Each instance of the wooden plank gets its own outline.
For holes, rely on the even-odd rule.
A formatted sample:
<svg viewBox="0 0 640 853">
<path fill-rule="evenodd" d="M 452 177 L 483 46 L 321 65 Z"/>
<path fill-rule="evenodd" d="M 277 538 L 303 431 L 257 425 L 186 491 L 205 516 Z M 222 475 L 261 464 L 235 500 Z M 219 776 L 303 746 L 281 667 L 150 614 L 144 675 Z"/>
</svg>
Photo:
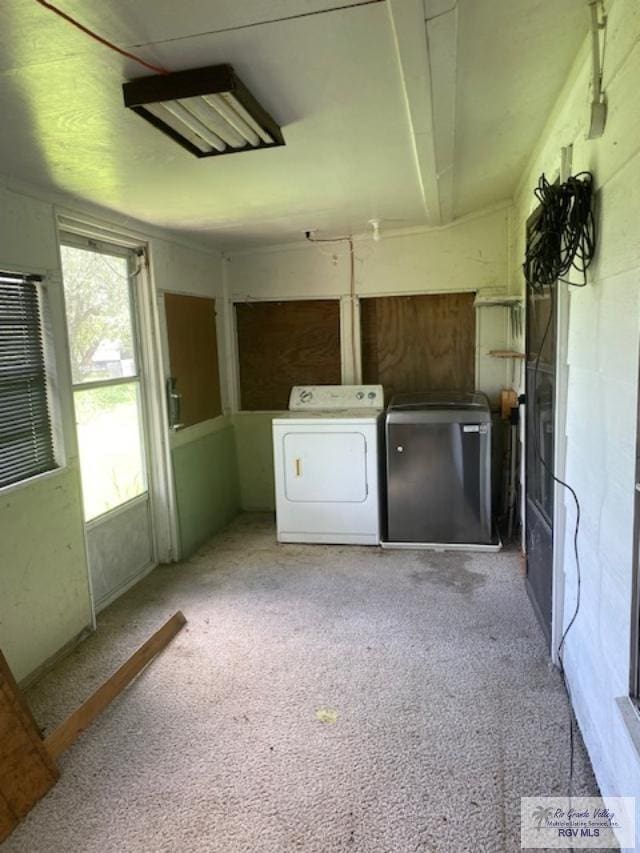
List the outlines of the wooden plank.
<svg viewBox="0 0 640 853">
<path fill-rule="evenodd" d="M 44 743 L 50 754 L 55 758 L 72 745 L 75 741 L 91 724 L 94 720 L 110 703 L 172 639 L 181 629 L 186 622 L 184 615 L 179 610 L 150 638 L 98 689 L 74 712 L 45 739 Z"/>
<path fill-rule="evenodd" d="M 387 400 L 395 394 L 405 392 L 456 390 L 473 390 L 475 386 L 475 314 L 473 293 L 451 293 L 365 298 L 360 301 L 363 383 L 383 383 Z"/>
<path fill-rule="evenodd" d="M 10 808 L 4 796 L 0 793 L 0 844 L 10 834 L 17 825 L 18 821 L 15 815 Z"/>
<path fill-rule="evenodd" d="M 0 653 L 0 841 L 8 835 L 17 824 L 56 782 L 59 777 L 58 769 L 44 746 L 35 722 L 1 652 Z"/>
<path fill-rule="evenodd" d="M 511 389 L 502 389 L 500 396 L 501 417 L 507 421 L 511 415 L 511 409 L 518 407 L 518 396 L 515 390 Z"/>
<path fill-rule="evenodd" d="M 276 302 L 249 302 L 236 304 L 236 312 L 241 398 L 241 409 L 246 410 L 278 411 L 287 409 L 290 390 L 293 385 L 341 384 L 340 321 L 339 300 L 293 300 Z"/>
<path fill-rule="evenodd" d="M 182 395 L 180 421 L 186 427 L 219 416 L 222 412 L 216 328 L 215 300 L 173 293 L 164 293 L 164 299 L 171 375 L 176 379 L 176 390 Z"/>
<path fill-rule="evenodd" d="M 30 729 L 34 732 L 37 739 L 40 740 L 38 733 L 38 726 L 24 697 L 2 652 L 0 650 L 0 683 L 5 682 L 13 694 L 15 702 L 19 704 L 22 713 L 28 722 Z"/>
</svg>

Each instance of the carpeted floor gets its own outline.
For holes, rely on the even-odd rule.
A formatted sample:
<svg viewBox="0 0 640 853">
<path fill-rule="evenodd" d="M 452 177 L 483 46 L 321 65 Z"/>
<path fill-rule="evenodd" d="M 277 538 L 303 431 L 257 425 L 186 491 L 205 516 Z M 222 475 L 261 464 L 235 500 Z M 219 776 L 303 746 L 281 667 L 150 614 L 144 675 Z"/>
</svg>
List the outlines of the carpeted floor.
<svg viewBox="0 0 640 853">
<path fill-rule="evenodd" d="M 245 515 L 183 565 L 160 568 L 99 616 L 99 630 L 30 691 L 29 699 L 39 722 L 49 729 L 69 712 L 176 609 L 182 609 L 190 622 L 168 648 L 61 759 L 62 778 L 3 847 L 3 853 L 178 853 L 267 853 L 356 851 L 360 853 L 496 853 L 519 850 L 519 797 L 567 792 L 569 768 L 569 718 L 561 679 L 549 665 L 543 640 L 524 590 L 517 555 L 382 551 L 375 548 L 275 545 L 271 518 Z M 579 737 L 575 761 L 574 793 L 598 793 Z"/>
</svg>

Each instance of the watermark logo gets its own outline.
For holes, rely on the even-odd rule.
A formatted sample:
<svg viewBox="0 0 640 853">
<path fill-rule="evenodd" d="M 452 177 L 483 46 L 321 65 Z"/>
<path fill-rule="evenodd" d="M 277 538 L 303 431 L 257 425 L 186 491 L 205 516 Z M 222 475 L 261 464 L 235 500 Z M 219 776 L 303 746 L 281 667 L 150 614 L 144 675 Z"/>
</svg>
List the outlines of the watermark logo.
<svg viewBox="0 0 640 853">
<path fill-rule="evenodd" d="M 596 797 L 523 797 L 521 801 L 521 847 L 539 849 L 597 849 L 618 847 L 635 849 L 635 797 L 610 797 L 605 799 Z"/>
</svg>

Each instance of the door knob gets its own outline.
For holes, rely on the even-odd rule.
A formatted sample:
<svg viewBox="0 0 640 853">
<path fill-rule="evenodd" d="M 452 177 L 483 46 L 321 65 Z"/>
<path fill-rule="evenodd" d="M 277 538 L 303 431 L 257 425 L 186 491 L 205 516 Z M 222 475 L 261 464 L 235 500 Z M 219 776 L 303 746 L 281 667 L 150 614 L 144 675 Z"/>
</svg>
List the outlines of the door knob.
<svg viewBox="0 0 640 853">
<path fill-rule="evenodd" d="M 402 446 L 397 446 L 397 452 L 402 453 L 404 451 L 404 447 Z"/>
</svg>

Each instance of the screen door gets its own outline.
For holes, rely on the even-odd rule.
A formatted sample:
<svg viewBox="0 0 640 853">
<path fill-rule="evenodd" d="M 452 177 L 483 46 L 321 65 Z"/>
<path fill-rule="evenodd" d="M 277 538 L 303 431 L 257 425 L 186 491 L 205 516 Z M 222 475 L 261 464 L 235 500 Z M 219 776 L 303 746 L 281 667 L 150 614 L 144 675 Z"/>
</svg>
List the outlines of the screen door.
<svg viewBox="0 0 640 853">
<path fill-rule="evenodd" d="M 78 446 L 79 451 L 88 555 L 96 609 L 104 607 L 154 562 L 154 553 L 149 493 L 145 408 L 145 378 L 140 356 L 138 310 L 139 259 L 132 250 L 64 234 L 61 252 Z"/>
<path fill-rule="evenodd" d="M 554 467 L 554 448 L 556 339 L 555 316 L 556 287 L 547 286 L 535 289 L 527 286 L 526 389 L 526 527 L 527 589 L 540 623 L 548 640 L 551 635 L 553 568 L 553 530 L 554 500 L 552 472 Z"/>
</svg>

